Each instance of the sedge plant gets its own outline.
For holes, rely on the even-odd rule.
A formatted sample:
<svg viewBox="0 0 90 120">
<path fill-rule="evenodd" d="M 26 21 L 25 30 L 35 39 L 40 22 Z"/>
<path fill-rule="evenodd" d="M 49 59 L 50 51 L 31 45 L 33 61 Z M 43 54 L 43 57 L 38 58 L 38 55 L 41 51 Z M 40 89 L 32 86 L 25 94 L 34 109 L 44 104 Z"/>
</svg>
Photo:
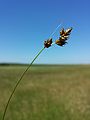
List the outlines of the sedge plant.
<svg viewBox="0 0 90 120">
<path fill-rule="evenodd" d="M 12 98 L 16 90 L 16 89 L 20 83 L 26 73 L 32 65 L 34 62 L 38 57 L 44 50 L 45 49 L 50 47 L 54 44 L 56 44 L 60 46 L 62 46 L 66 44 L 67 42 L 65 41 L 67 41 L 72 30 L 72 28 L 71 28 L 64 30 L 64 27 L 60 32 L 59 40 L 58 38 L 57 40 L 53 42 L 51 36 L 53 36 L 57 30 L 61 25 L 62 24 L 59 24 L 54 31 L 53 33 L 52 31 L 52 35 L 51 33 L 50 38 L 45 41 L 44 42 L 44 46 L 38 53 L 32 61 L 25 70 L 22 74 L 20 78 L 18 80 L 16 84 L 13 89 L 13 90 L 10 95 L 5 107 L 2 118 L 2 120 L 5 120 L 5 116 L 9 105 Z"/>
</svg>

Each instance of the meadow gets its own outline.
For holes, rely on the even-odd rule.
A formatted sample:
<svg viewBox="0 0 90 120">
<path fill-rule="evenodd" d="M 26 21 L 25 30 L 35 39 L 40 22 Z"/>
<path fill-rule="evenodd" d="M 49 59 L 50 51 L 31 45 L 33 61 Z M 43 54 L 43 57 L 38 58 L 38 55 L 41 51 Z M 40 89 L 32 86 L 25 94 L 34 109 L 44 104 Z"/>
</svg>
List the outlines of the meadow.
<svg viewBox="0 0 90 120">
<path fill-rule="evenodd" d="M 6 115 L 5 120 L 90 120 L 90 65 L 33 65 L 26 74 L 17 89 L 9 105 Z M 5 106 L 10 95 L 17 81 L 20 77 L 23 71 L 25 70 L 27 66 L 25 65 L 21 66 L 17 65 L 12 65 L 8 66 L 4 65 L 5 66 L 0 66 L 0 120 L 1 120 Z"/>
</svg>

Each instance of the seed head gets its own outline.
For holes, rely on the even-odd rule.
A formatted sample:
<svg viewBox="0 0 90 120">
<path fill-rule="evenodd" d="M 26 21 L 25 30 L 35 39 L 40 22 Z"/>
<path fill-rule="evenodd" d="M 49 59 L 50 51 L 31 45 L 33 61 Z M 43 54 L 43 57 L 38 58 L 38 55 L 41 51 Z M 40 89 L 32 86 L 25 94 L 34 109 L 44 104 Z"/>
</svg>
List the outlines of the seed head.
<svg viewBox="0 0 90 120">
<path fill-rule="evenodd" d="M 52 38 L 49 39 L 45 41 L 44 42 L 44 46 L 45 48 L 49 48 L 51 46 L 52 42 Z"/>
<path fill-rule="evenodd" d="M 60 32 L 60 36 L 58 40 L 55 41 L 56 44 L 60 46 L 62 46 L 66 44 L 67 43 L 66 40 L 68 40 L 70 33 L 71 35 L 72 28 L 70 28 L 66 30 L 64 30 L 64 27 Z"/>
</svg>

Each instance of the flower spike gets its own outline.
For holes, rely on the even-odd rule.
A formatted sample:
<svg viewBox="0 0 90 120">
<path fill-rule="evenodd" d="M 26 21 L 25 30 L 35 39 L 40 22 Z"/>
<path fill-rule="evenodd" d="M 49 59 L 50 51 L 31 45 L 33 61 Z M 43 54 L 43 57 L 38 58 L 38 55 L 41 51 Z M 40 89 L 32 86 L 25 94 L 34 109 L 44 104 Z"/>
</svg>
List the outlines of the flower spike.
<svg viewBox="0 0 90 120">
<path fill-rule="evenodd" d="M 64 27 L 60 32 L 60 36 L 58 40 L 55 41 L 56 44 L 60 46 L 62 46 L 66 44 L 67 42 L 66 41 L 69 37 L 70 33 L 71 35 L 72 28 L 70 28 L 66 30 L 64 30 Z"/>
<path fill-rule="evenodd" d="M 44 46 L 45 48 L 49 48 L 51 46 L 52 42 L 52 38 L 49 39 L 45 41 L 44 42 Z"/>
</svg>

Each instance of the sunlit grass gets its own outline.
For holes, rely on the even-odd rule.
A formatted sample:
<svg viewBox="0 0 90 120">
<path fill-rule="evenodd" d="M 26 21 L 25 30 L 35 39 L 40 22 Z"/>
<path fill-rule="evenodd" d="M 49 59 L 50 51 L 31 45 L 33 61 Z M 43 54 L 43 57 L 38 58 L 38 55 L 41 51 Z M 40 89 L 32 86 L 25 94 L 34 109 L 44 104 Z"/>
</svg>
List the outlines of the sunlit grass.
<svg viewBox="0 0 90 120">
<path fill-rule="evenodd" d="M 5 120 L 89 120 L 90 118 L 90 69 L 90 65 L 62 65 L 60 66 L 32 66 L 30 70 L 27 72 L 22 81 L 20 85 L 14 95 L 8 109 Z M 0 67 L 0 119 L 1 119 L 8 97 L 9 97 L 16 82 L 18 77 L 22 74 L 22 71 L 27 67 L 25 66 L 19 66 L 15 67 L 12 66 L 8 67 Z"/>
</svg>

